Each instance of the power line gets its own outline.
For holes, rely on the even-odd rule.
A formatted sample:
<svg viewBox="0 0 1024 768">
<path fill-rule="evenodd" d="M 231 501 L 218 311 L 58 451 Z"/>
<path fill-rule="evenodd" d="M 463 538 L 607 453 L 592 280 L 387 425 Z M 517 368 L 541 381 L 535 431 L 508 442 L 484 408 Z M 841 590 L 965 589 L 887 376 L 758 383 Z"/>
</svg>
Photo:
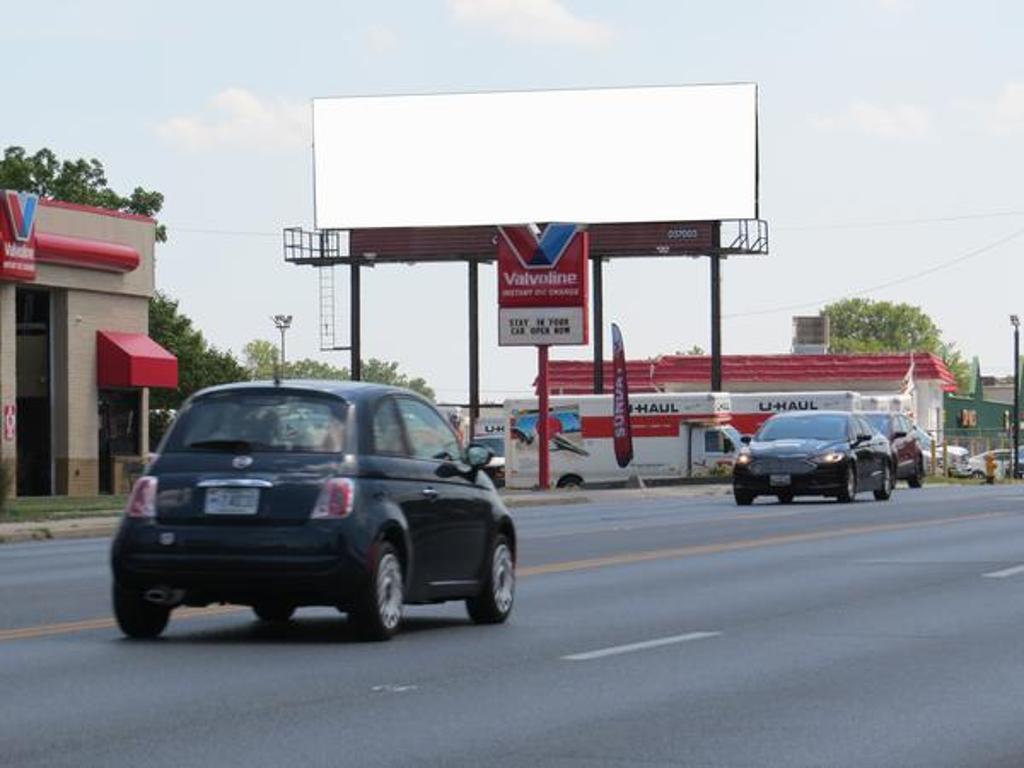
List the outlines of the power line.
<svg viewBox="0 0 1024 768">
<path fill-rule="evenodd" d="M 808 225 L 800 226 L 779 226 L 773 227 L 774 232 L 785 231 L 812 231 L 866 229 L 896 226 L 944 223 L 1024 216 L 1024 210 L 1018 211 L 1005 211 L 935 217 L 880 220 L 876 221 Z"/>
<path fill-rule="evenodd" d="M 901 226 L 909 226 L 940 223 L 950 223 L 1024 216 L 1024 210 L 1009 210 L 957 215 L 855 222 L 850 222 L 789 226 L 773 226 L 773 231 L 778 232 L 782 231 L 789 232 L 868 229 Z M 212 228 L 180 227 L 168 224 L 168 231 L 173 232 L 223 236 L 281 238 L 281 231 L 276 232 L 249 230 L 236 230 Z"/>
<path fill-rule="evenodd" d="M 809 302 L 738 313 L 726 314 L 722 316 L 727 319 L 774 314 L 823 305 L 840 300 L 859 296 L 913 281 L 984 254 L 1010 242 L 1024 235 L 1024 227 L 1004 237 L 949 260 L 912 274 L 845 294 Z"/>
</svg>

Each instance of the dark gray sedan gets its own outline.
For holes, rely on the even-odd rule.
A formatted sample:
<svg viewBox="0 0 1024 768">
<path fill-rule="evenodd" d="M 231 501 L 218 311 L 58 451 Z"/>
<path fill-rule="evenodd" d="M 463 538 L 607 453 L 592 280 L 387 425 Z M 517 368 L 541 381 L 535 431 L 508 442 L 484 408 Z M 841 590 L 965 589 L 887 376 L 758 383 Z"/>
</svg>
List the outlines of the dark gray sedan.
<svg viewBox="0 0 1024 768">
<path fill-rule="evenodd" d="M 470 618 L 477 623 L 503 623 L 512 611 L 515 581 L 516 531 L 510 516 L 483 469 L 493 456 L 487 447 L 472 445 L 464 449 L 448 423 L 429 402 L 413 392 L 386 386 L 345 382 L 236 383 L 199 392 L 183 407 L 147 472 L 135 485 L 112 550 L 114 613 L 123 632 L 132 637 L 154 637 L 162 632 L 174 607 L 232 603 L 252 606 L 259 619 L 287 623 L 298 606 L 334 606 L 348 615 L 366 639 L 389 639 L 399 628 L 404 604 L 465 600 Z"/>
</svg>

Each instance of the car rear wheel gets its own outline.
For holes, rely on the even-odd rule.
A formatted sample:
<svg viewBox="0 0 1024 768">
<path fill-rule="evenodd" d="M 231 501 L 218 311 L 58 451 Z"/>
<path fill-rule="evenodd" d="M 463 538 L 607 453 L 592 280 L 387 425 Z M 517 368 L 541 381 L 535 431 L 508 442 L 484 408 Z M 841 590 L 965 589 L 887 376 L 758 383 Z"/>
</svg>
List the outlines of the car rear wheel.
<svg viewBox="0 0 1024 768">
<path fill-rule="evenodd" d="M 382 641 L 389 640 L 397 631 L 401 621 L 404 602 L 403 576 L 402 565 L 395 548 L 389 542 L 382 542 L 378 547 L 376 563 L 366 586 L 357 604 L 349 615 L 359 636 L 366 640 Z"/>
<path fill-rule="evenodd" d="M 141 591 L 126 589 L 115 583 L 113 589 L 113 604 L 115 616 L 118 626 L 126 636 L 137 639 L 148 639 L 157 637 L 163 632 L 169 620 L 171 608 L 147 601 Z"/>
<path fill-rule="evenodd" d="M 889 465 L 884 463 L 883 468 L 883 475 L 881 481 L 880 487 L 874 491 L 874 496 L 877 501 L 885 501 L 890 499 L 893 491 L 895 481 L 893 473 Z"/>
<path fill-rule="evenodd" d="M 908 484 L 910 488 L 921 488 L 923 484 L 925 473 L 923 465 L 923 460 L 919 460 L 916 464 L 914 472 L 908 479 Z"/>
<path fill-rule="evenodd" d="M 283 624 L 289 622 L 295 611 L 295 607 L 280 603 L 268 602 L 254 605 L 253 610 L 256 615 L 261 621 L 272 624 Z"/>
<path fill-rule="evenodd" d="M 854 500 L 857 492 L 856 470 L 854 465 L 850 464 L 847 468 L 845 483 L 843 488 L 838 495 L 837 498 L 840 503 L 849 503 Z"/>
<path fill-rule="evenodd" d="M 491 566 L 480 594 L 466 601 L 467 612 L 474 623 L 481 624 L 497 624 L 506 621 L 512 610 L 514 602 L 515 578 L 515 562 L 508 540 L 504 535 L 498 534 L 491 551 Z"/>
<path fill-rule="evenodd" d="M 562 477 L 557 481 L 557 488 L 570 489 L 578 489 L 582 487 L 583 483 L 583 479 L 579 476 L 570 474 Z"/>
<path fill-rule="evenodd" d="M 738 506 L 748 506 L 752 504 L 754 499 L 754 494 L 747 491 L 743 491 L 738 489 L 734 489 L 734 497 L 735 501 Z"/>
</svg>

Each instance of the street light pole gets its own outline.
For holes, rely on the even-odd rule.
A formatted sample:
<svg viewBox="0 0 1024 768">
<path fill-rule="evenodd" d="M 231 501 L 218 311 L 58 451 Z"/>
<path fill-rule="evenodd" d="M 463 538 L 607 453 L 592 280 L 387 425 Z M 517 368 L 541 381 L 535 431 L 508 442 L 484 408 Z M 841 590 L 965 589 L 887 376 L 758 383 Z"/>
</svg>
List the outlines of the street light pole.
<svg viewBox="0 0 1024 768">
<path fill-rule="evenodd" d="M 1012 436 L 1013 440 L 1012 469 L 1012 478 L 1016 480 L 1019 470 L 1019 462 L 1018 457 L 1020 429 L 1020 383 L 1019 378 L 1020 366 L 1019 329 L 1020 324 L 1019 317 L 1014 314 L 1009 317 L 1014 330 L 1013 371 L 1013 411 Z"/>
<path fill-rule="evenodd" d="M 281 339 L 280 341 L 279 362 L 276 373 L 275 379 L 279 381 L 284 378 L 286 360 L 285 355 L 285 336 L 286 332 L 290 327 L 293 319 L 291 315 L 278 314 L 273 316 L 272 320 L 276 328 L 279 330 Z"/>
</svg>

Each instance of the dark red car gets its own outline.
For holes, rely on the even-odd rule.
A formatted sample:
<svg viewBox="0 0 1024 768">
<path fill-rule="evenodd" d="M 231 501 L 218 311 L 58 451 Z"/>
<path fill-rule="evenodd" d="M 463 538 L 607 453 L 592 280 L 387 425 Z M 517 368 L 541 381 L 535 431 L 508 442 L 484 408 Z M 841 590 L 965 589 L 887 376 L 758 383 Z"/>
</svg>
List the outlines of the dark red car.
<svg viewBox="0 0 1024 768">
<path fill-rule="evenodd" d="M 920 488 L 924 482 L 925 470 L 923 450 L 911 420 L 903 414 L 879 411 L 860 414 L 872 427 L 890 441 L 897 480 L 906 480 L 911 488 Z"/>
</svg>

